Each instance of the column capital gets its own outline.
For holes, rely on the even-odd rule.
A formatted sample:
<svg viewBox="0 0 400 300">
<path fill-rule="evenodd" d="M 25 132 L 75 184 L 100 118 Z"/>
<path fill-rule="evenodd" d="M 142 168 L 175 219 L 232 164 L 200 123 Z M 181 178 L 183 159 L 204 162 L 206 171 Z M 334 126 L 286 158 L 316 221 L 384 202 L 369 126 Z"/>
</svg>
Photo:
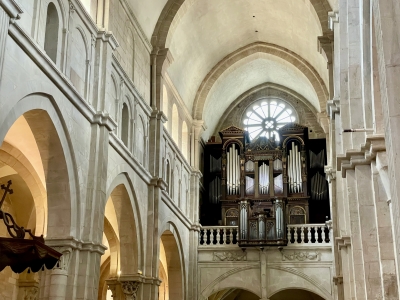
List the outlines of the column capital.
<svg viewBox="0 0 400 300">
<path fill-rule="evenodd" d="M 326 109 L 328 114 L 330 118 L 330 119 L 334 120 L 336 115 L 336 114 L 340 114 L 340 100 L 339 98 L 335 98 L 331 100 L 329 100 L 327 101 L 327 105 Z"/>
<path fill-rule="evenodd" d="M 136 300 L 138 288 L 139 288 L 140 282 L 138 281 L 122 281 L 120 282 L 121 284 L 122 290 L 126 300 Z"/>
<path fill-rule="evenodd" d="M 334 29 L 334 25 L 335 23 L 339 23 L 339 12 L 335 11 L 330 11 L 332 12 L 328 12 L 328 25 L 329 29 L 333 31 Z"/>
</svg>

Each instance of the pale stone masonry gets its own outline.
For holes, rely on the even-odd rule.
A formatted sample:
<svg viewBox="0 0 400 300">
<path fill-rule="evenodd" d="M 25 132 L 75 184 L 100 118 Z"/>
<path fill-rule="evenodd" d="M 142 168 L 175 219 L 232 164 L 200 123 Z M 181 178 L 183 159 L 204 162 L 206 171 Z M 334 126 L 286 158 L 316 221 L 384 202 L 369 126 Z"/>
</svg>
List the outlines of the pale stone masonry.
<svg viewBox="0 0 400 300">
<path fill-rule="evenodd" d="M 0 272 L 0 300 L 90 300 L 131 299 L 154 300 L 258 300 L 303 299 L 349 300 L 400 299 L 400 160 L 400 2 L 396 0 L 163 0 L 0 0 L 0 185 L 12 179 L 15 193 L 7 196 L 1 209 L 13 215 L 18 224 L 45 238 L 47 244 L 64 255 L 53 270 L 15 274 L 8 267 Z M 326 139 L 327 153 L 324 175 L 329 186 L 330 218 L 326 223 L 287 226 L 288 245 L 281 247 L 240 247 L 232 243 L 233 227 L 200 225 L 205 200 L 204 153 L 207 141 L 228 126 L 243 127 L 244 114 L 257 100 L 275 98 L 296 110 L 297 122 L 307 127 L 309 139 Z M 327 232 L 327 237 L 310 244 L 311 228 Z M 0 237 L 9 237 L 6 228 L 0 219 Z"/>
</svg>

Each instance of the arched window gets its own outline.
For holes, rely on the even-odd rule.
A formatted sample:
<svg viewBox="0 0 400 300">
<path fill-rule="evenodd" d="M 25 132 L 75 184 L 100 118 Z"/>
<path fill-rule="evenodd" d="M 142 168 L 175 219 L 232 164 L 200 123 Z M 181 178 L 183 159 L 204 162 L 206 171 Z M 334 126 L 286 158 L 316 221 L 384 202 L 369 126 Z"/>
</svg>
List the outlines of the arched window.
<svg viewBox="0 0 400 300">
<path fill-rule="evenodd" d="M 137 137 L 135 142 L 137 149 L 137 157 L 140 163 L 143 164 L 144 162 L 145 141 L 145 126 L 143 121 L 141 117 L 139 117 L 137 129 Z"/>
<path fill-rule="evenodd" d="M 183 121 L 182 128 L 182 144 L 181 149 L 184 156 L 187 160 L 189 158 L 188 151 L 188 138 L 189 132 L 188 134 L 188 129 L 187 125 L 185 121 Z"/>
<path fill-rule="evenodd" d="M 172 110 L 172 137 L 176 143 L 177 144 L 179 145 L 179 119 L 178 110 L 176 104 L 174 104 Z"/>
<path fill-rule="evenodd" d="M 126 146 L 128 147 L 129 131 L 129 111 L 128 107 L 126 103 L 124 103 L 123 106 L 122 110 L 121 127 L 121 139 L 125 145 Z"/>
<path fill-rule="evenodd" d="M 59 26 L 59 19 L 56 7 L 53 3 L 49 3 L 47 10 L 46 26 L 45 33 L 44 49 L 47 54 L 54 63 L 56 63 L 57 55 L 58 38 Z"/>
<path fill-rule="evenodd" d="M 168 108 L 169 104 L 168 99 L 168 95 L 167 90 L 165 85 L 163 85 L 163 93 L 162 95 L 163 99 L 162 110 L 166 117 L 169 119 L 169 115 Z M 164 124 L 165 128 L 168 128 L 168 121 L 165 123 Z"/>
<path fill-rule="evenodd" d="M 294 122 L 298 119 L 295 110 L 288 104 L 278 99 L 262 99 L 248 107 L 243 117 L 244 129 L 249 132 L 250 139 L 254 139 L 260 136 L 264 136 L 268 138 L 275 137 L 275 140 L 279 140 L 278 130 L 288 123 Z"/>
<path fill-rule="evenodd" d="M 165 176 L 167 187 L 167 193 L 170 194 L 171 190 L 170 191 L 171 183 L 171 169 L 170 165 L 169 160 L 166 160 L 166 172 Z"/>
</svg>

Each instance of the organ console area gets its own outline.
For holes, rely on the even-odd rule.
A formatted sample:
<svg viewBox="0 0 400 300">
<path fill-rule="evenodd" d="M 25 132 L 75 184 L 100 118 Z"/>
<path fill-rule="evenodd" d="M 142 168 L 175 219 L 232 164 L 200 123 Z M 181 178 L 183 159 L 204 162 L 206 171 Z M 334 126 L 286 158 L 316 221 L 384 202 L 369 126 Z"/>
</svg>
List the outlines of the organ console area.
<svg viewBox="0 0 400 300">
<path fill-rule="evenodd" d="M 201 205 L 201 225 L 238 226 L 237 239 L 241 247 L 258 246 L 286 245 L 288 236 L 286 225 L 291 224 L 324 223 L 326 218 L 330 218 L 328 187 L 324 172 L 324 167 L 326 163 L 326 139 L 308 139 L 308 128 L 295 123 L 289 123 L 278 130 L 279 140 L 273 134 L 271 139 L 261 136 L 250 141 L 248 133 L 240 128 L 233 126 L 220 131 L 221 142 L 217 142 L 214 136 L 205 146 L 204 157 L 204 192 Z"/>
</svg>

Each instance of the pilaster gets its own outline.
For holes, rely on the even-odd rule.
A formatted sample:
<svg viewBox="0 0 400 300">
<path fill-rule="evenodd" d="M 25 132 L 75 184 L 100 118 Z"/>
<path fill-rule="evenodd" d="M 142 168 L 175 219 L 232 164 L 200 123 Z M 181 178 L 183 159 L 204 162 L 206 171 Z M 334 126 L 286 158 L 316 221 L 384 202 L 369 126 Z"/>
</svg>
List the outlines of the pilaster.
<svg viewBox="0 0 400 300">
<path fill-rule="evenodd" d="M 10 22 L 14 22 L 20 18 L 20 16 L 23 12 L 22 10 L 14 0 L 0 0 L 0 83 L 2 79 L 2 73 L 5 54 L 6 44 L 8 36 L 8 31 Z"/>
</svg>

